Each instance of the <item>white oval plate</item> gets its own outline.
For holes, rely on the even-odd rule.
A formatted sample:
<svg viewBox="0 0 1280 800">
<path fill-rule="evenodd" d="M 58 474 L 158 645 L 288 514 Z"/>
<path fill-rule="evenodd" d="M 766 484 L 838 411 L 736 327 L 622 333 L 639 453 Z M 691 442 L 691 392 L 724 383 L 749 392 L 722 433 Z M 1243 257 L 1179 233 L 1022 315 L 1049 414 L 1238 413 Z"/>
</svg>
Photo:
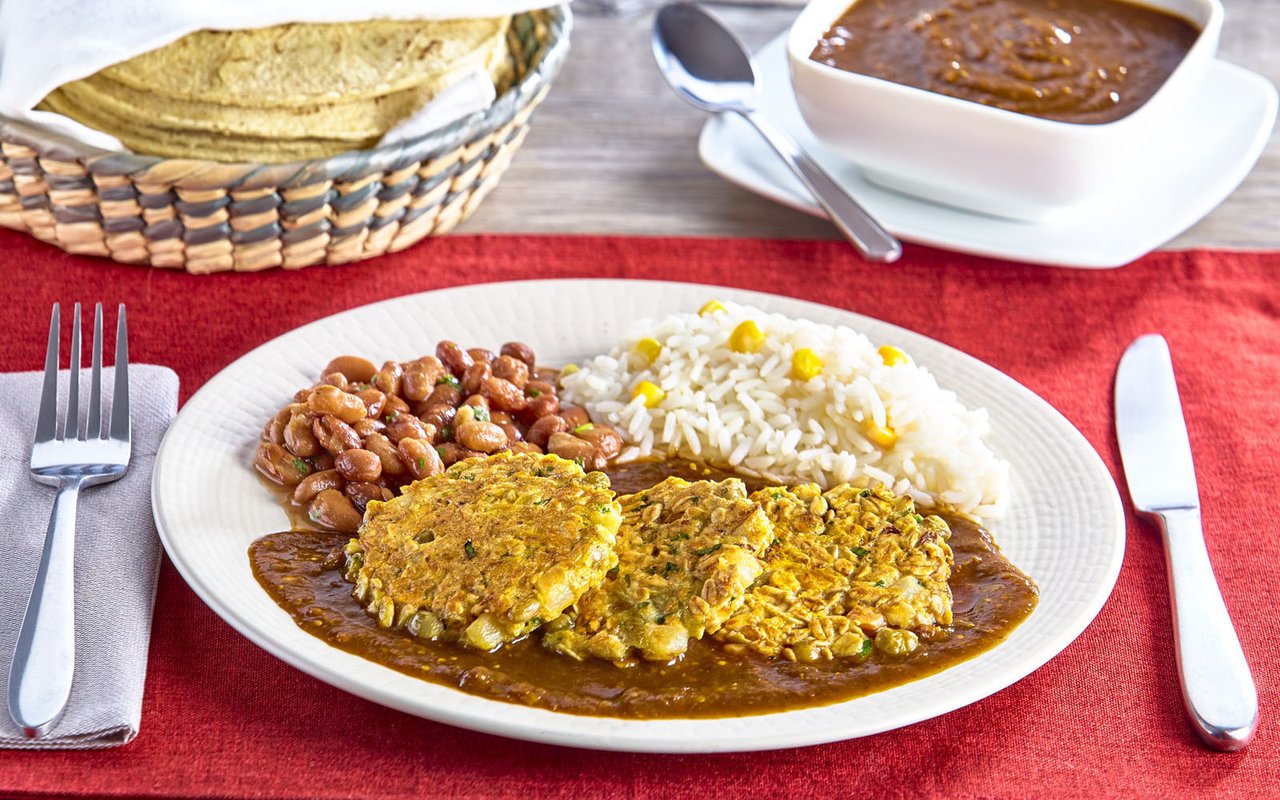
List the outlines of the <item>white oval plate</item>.
<svg viewBox="0 0 1280 800">
<path fill-rule="evenodd" d="M 1060 652 L 1091 622 L 1111 592 L 1124 554 L 1124 518 L 1116 488 L 1102 461 L 1078 431 L 1047 403 L 1002 373 L 947 346 L 892 325 L 830 307 L 759 293 L 705 285 L 615 280 L 566 280 L 477 285 L 398 298 L 338 314 L 289 332 L 247 354 L 216 375 L 187 402 L 162 443 L 153 478 L 153 506 L 161 538 L 176 568 L 200 597 L 239 632 L 280 659 L 336 687 L 396 709 L 460 727 L 529 740 L 598 749 L 664 752 L 744 751 L 807 745 L 873 734 L 927 719 L 975 702 L 1019 680 Z M 933 676 L 877 694 L 838 704 L 767 715 L 715 719 L 642 721 L 570 715 L 489 700 L 416 679 L 333 648 L 297 627 L 255 582 L 246 552 L 257 537 L 289 527 L 285 513 L 262 487 L 250 463 L 263 423 L 299 388 L 310 384 L 333 355 L 356 352 L 376 360 L 413 358 L 432 351 L 441 338 L 492 347 L 509 340 L 527 341 L 545 364 L 563 364 L 607 350 L 630 324 L 643 317 L 699 307 L 711 297 L 748 303 L 770 311 L 853 328 L 873 339 L 901 346 L 970 406 L 986 406 L 992 418 L 991 446 L 1013 466 L 1011 513 L 990 527 L 1008 556 L 1040 584 L 1040 606 L 1005 642 L 981 656 Z"/>
</svg>

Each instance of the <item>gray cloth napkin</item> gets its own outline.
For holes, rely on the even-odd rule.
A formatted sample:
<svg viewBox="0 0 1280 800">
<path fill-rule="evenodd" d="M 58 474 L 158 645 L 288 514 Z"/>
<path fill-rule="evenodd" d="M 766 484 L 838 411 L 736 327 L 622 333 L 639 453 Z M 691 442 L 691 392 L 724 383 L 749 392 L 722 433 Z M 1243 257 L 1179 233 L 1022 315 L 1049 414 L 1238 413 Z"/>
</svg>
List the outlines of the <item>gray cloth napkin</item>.
<svg viewBox="0 0 1280 800">
<path fill-rule="evenodd" d="M 152 615 L 161 549 L 152 515 L 150 486 L 155 455 L 163 435 L 176 412 L 179 379 L 171 369 L 149 365 L 130 365 L 132 453 L 127 473 L 118 481 L 82 491 L 77 514 L 75 566 L 76 662 L 70 699 L 63 717 L 39 740 L 26 740 L 5 709 L 9 667 L 37 567 L 56 489 L 35 482 L 27 470 L 40 397 L 42 372 L 0 374 L 0 515 L 9 567 L 0 595 L 0 747 L 43 749 L 92 749 L 121 745 L 133 739 L 139 729 Z M 110 398 L 114 369 L 103 370 L 104 398 Z M 60 412 L 65 405 L 68 372 L 61 374 Z M 80 402 L 88 403 L 88 372 L 83 372 Z"/>
</svg>

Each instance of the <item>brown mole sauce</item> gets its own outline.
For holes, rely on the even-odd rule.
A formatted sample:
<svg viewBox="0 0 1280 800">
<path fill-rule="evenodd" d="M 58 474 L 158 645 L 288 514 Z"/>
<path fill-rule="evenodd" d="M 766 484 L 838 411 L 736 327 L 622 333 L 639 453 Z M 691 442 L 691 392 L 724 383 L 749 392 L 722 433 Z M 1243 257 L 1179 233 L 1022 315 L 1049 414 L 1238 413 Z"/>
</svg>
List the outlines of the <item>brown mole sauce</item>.
<svg viewBox="0 0 1280 800">
<path fill-rule="evenodd" d="M 848 71 L 1032 116 L 1066 122 L 1094 124 L 1116 121 L 1140 107 L 1162 86 L 1201 33 L 1191 22 L 1172 14 L 1118 0 L 860 0 L 849 7 L 818 42 L 809 58 Z"/>
<path fill-rule="evenodd" d="M 342 550 L 350 535 L 302 529 L 268 535 L 254 542 L 249 551 L 253 571 L 260 584 L 302 629 L 335 647 L 415 677 L 485 697 L 574 714 L 636 718 L 704 718 L 748 715 L 828 704 L 855 698 L 925 677 L 973 657 L 1003 641 L 1035 608 L 1038 592 L 1033 582 L 1003 556 L 987 532 L 973 523 L 944 515 L 951 527 L 955 564 L 952 580 L 954 625 L 922 643 L 913 655 L 894 659 L 877 651 L 866 661 L 844 660 L 804 664 L 750 654 L 732 656 L 711 639 L 691 641 L 687 654 L 676 664 L 642 663 L 627 667 L 591 659 L 580 663 L 543 649 L 534 635 L 488 654 L 449 643 L 425 641 L 378 626 L 351 595 L 351 585 L 341 577 Z M 623 465 L 608 469 L 615 491 L 632 494 L 674 474 L 691 480 L 728 478 L 731 474 L 681 461 Z"/>
</svg>

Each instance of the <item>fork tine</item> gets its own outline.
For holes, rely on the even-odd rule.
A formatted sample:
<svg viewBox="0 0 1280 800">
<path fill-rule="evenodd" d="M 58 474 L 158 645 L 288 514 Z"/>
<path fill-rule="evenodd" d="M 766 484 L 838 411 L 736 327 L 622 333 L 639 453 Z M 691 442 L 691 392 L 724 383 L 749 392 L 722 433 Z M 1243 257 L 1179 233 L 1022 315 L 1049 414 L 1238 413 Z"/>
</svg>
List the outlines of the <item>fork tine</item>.
<svg viewBox="0 0 1280 800">
<path fill-rule="evenodd" d="M 94 331 L 92 350 L 92 367 L 90 399 L 86 430 L 87 436 L 105 438 L 106 433 L 103 429 L 101 417 L 101 395 L 103 328 L 103 310 L 101 302 L 95 304 Z"/>
<path fill-rule="evenodd" d="M 36 443 L 49 441 L 55 438 L 56 434 L 58 388 L 57 379 L 59 356 L 60 306 L 55 301 L 52 311 L 46 357 L 44 378 L 35 436 Z"/>
<path fill-rule="evenodd" d="M 79 386 L 80 370 L 82 362 L 81 341 L 81 305 L 77 302 L 74 306 L 70 361 L 69 368 L 69 388 L 68 403 L 63 425 L 63 438 L 84 438 L 79 436 Z"/>
<path fill-rule="evenodd" d="M 113 440 L 129 441 L 130 434 L 128 355 L 126 313 L 125 306 L 122 302 L 119 306 L 116 340 L 116 352 L 114 370 L 114 384 L 110 435 Z"/>
</svg>

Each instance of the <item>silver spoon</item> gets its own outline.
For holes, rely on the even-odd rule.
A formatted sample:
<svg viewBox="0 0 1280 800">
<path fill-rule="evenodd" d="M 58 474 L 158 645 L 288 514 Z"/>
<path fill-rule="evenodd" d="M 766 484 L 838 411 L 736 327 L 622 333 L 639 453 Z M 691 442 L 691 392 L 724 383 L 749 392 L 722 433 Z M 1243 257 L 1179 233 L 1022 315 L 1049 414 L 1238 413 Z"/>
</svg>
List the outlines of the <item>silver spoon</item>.
<svg viewBox="0 0 1280 800">
<path fill-rule="evenodd" d="M 693 3 L 680 2 L 664 6 L 657 14 L 652 31 L 652 49 L 662 74 L 678 95 L 694 106 L 706 111 L 737 113 L 751 124 L 776 151 L 809 190 L 844 236 L 867 260 L 888 263 L 898 260 L 902 251 L 900 243 L 848 194 L 788 136 L 755 112 L 757 97 L 757 78 L 754 64 L 739 40 L 712 16 Z"/>
</svg>

